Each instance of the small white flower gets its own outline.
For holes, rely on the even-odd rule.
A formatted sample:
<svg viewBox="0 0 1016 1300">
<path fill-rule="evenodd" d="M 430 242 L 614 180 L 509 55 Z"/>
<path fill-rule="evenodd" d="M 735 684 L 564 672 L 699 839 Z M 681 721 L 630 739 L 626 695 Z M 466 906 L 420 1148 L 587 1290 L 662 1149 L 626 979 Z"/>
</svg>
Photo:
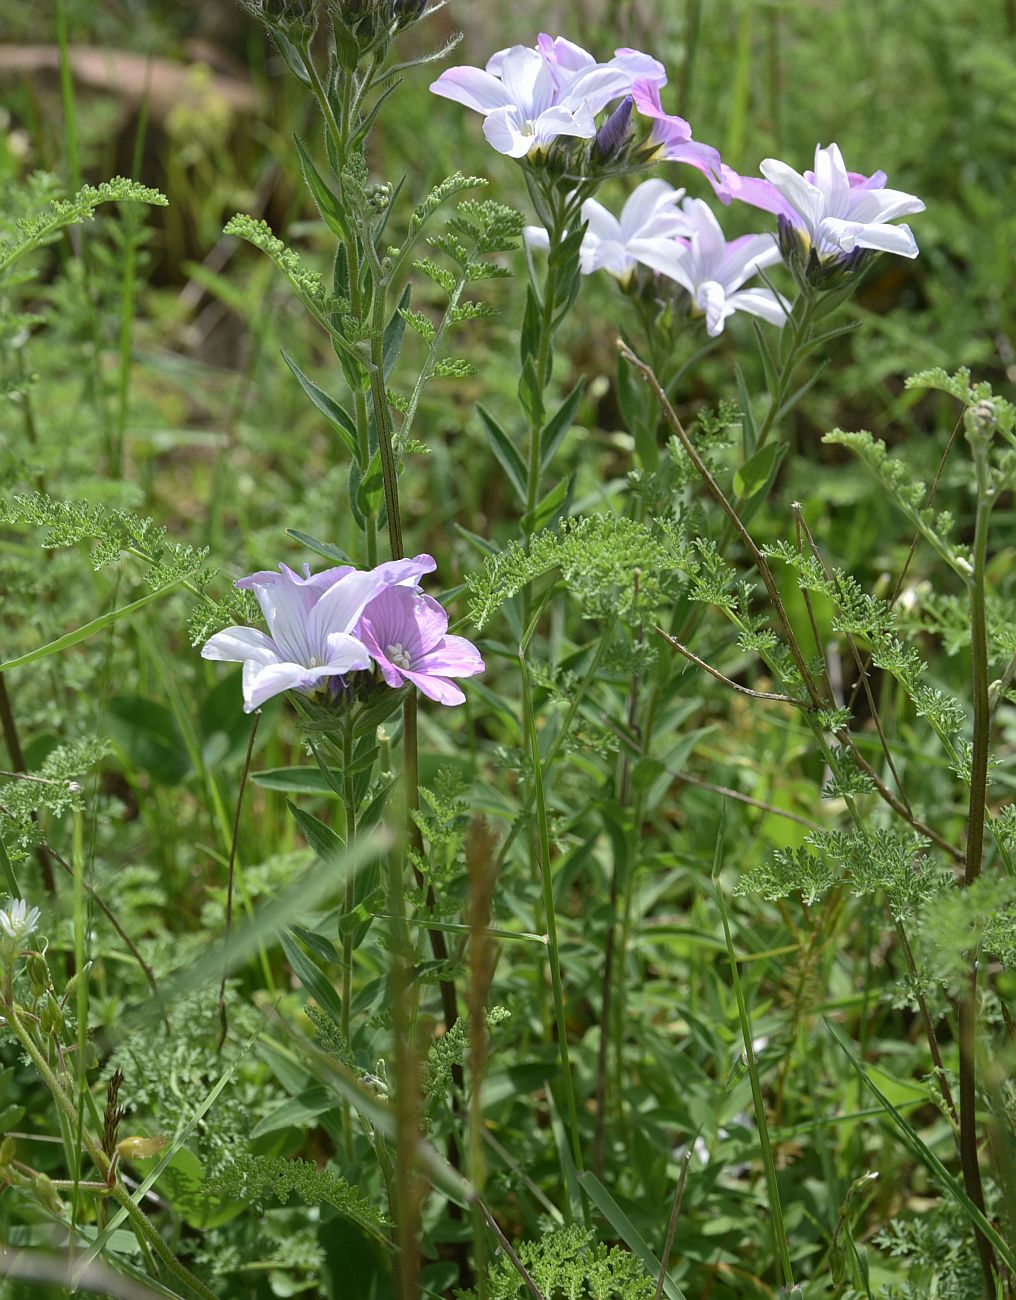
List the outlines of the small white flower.
<svg viewBox="0 0 1016 1300">
<path fill-rule="evenodd" d="M 29 909 L 25 899 L 11 899 L 6 906 L 0 910 L 0 930 L 3 936 L 13 944 L 20 944 L 37 929 L 41 914 L 37 908 Z"/>
</svg>

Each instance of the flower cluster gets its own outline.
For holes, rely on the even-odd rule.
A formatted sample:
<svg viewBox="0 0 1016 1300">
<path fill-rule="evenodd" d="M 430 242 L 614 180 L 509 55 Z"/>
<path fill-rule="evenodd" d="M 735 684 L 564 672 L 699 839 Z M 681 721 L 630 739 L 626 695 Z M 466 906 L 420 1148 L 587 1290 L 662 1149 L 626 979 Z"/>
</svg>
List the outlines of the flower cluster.
<svg viewBox="0 0 1016 1300">
<path fill-rule="evenodd" d="M 921 199 L 886 187 L 885 172 L 869 176 L 847 171 L 837 144 L 816 148 L 813 169 L 800 173 L 775 158 L 761 162 L 762 177 L 742 176 L 723 162 L 715 148 L 693 140 L 690 124 L 662 108 L 661 90 L 667 83 L 666 69 L 649 54 L 622 48 L 605 64 L 565 38 L 540 35 L 535 48 L 518 45 L 494 54 L 484 69 L 460 66 L 445 71 L 431 86 L 432 91 L 484 114 L 484 135 L 499 152 L 540 167 L 554 144 L 566 136 L 592 141 L 585 170 L 577 157 L 568 175 L 576 187 L 570 195 L 587 227 L 579 256 L 582 273 L 606 270 L 628 288 L 639 264 L 687 291 L 692 314 L 704 316 L 710 336 L 718 335 L 733 312 L 744 311 L 781 327 L 790 305 L 772 289 L 743 287 L 755 274 L 784 260 L 800 281 L 831 288 L 840 272 L 855 269 L 869 249 L 914 258 L 919 251 L 909 226 L 890 224 L 897 217 L 924 210 Z M 706 176 L 717 198 L 728 206 L 734 199 L 777 216 L 779 235 L 757 233 L 727 242 L 714 214 L 702 200 L 688 198 L 661 180 L 646 181 L 633 192 L 617 219 L 590 195 L 603 163 L 621 163 L 617 170 L 636 170 L 666 159 L 691 164 Z M 530 246 L 547 248 L 550 236 L 541 227 L 530 227 L 526 233 Z M 632 117 L 648 124 L 648 132 L 640 141 L 632 138 Z M 596 118 L 615 105 L 598 127 Z"/>
<path fill-rule="evenodd" d="M 342 565 L 312 575 L 308 564 L 301 575 L 282 563 L 278 572 L 262 571 L 238 580 L 237 587 L 254 591 L 270 631 L 232 625 L 212 636 L 201 649 L 203 658 L 243 664 L 244 711 L 253 712 L 271 697 L 292 689 L 311 696 L 322 691 L 336 698 L 347 685 L 348 674 L 376 669 L 389 686 L 413 685 L 430 698 L 446 705 L 459 705 L 466 697 L 450 679 L 481 673 L 485 667 L 477 649 L 465 638 L 448 634 L 448 618 L 439 603 L 422 592 L 418 580 L 437 567 L 431 555 L 423 555 L 386 563 L 366 572 Z"/>
<path fill-rule="evenodd" d="M 587 275 L 602 269 L 615 276 L 624 288 L 629 286 L 639 264 L 668 279 L 687 293 L 691 314 L 705 317 L 709 336 L 721 334 L 726 320 L 738 309 L 780 326 L 785 322 L 790 303 L 768 288 L 741 288 L 754 274 L 781 261 L 781 251 L 772 234 L 749 235 L 727 242 L 713 212 L 703 200 L 689 198 L 662 180 L 652 179 L 640 184 L 626 202 L 618 220 L 596 199 L 585 200 L 581 214 L 587 226 L 580 251 L 580 269 Z M 546 248 L 549 242 L 546 230 L 529 226 L 525 236 L 532 247 Z"/>
<path fill-rule="evenodd" d="M 650 125 L 647 137 L 631 148 L 632 163 L 641 164 L 664 159 L 688 163 L 706 174 L 714 185 L 722 183 L 720 156 L 715 148 L 693 140 L 691 126 L 683 119 L 663 111 L 659 89 L 668 82 L 664 66 L 650 55 L 628 48 L 619 48 L 608 62 L 599 64 L 591 53 L 564 38 L 541 34 L 535 47 L 517 45 L 493 54 L 483 69 L 464 65 L 445 70 L 430 87 L 433 92 L 483 114 L 485 138 L 498 152 L 514 158 L 538 161 L 556 141 L 569 137 L 595 141 L 594 153 L 600 161 L 620 158 L 629 147 L 629 129 L 633 111 Z M 597 126 L 597 116 L 619 101 L 618 107 Z"/>
</svg>

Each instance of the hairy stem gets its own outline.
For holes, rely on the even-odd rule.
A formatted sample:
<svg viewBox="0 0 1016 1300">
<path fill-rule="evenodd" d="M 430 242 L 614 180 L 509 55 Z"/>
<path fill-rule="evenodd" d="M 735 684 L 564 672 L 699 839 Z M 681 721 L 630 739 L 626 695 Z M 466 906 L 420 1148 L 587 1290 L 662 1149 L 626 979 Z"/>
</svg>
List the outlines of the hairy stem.
<svg viewBox="0 0 1016 1300">
<path fill-rule="evenodd" d="M 973 714 L 973 736 L 964 887 L 971 887 L 981 874 L 986 813 L 990 727 L 985 575 L 990 514 L 994 501 L 986 444 L 972 439 L 977 479 L 977 499 L 973 567 L 969 586 L 971 630 Z M 973 1202 L 983 1213 L 984 1201 L 978 1153 L 976 1109 L 976 1045 L 978 985 L 978 962 L 975 950 L 965 990 L 960 999 L 958 1011 L 959 1032 L 960 1154 L 965 1189 Z M 978 1250 L 988 1294 L 994 1294 L 996 1266 L 993 1249 L 979 1228 L 975 1226 Z"/>
</svg>

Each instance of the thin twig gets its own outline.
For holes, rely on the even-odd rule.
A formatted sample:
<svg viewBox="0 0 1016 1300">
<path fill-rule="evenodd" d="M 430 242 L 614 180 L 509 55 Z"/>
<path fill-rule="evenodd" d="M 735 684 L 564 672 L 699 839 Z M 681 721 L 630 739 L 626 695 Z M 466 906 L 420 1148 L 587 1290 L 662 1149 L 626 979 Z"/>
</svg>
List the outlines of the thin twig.
<svg viewBox="0 0 1016 1300">
<path fill-rule="evenodd" d="M 822 832 L 826 828 L 801 816 L 730 788 L 710 783 L 686 773 L 673 773 L 676 780 L 730 798 L 771 814 L 794 822 L 816 832 Z"/>
<path fill-rule="evenodd" d="M 866 673 L 863 667 L 860 653 L 855 639 L 851 633 L 847 631 L 846 638 L 860 676 L 859 679 L 865 692 L 870 714 L 876 730 L 884 756 L 894 779 L 901 800 L 906 809 L 907 818 L 913 818 L 913 813 L 891 754 Z M 803 529 L 813 556 L 821 566 L 828 582 L 834 582 L 838 591 L 840 583 L 831 573 L 820 551 L 813 535 L 804 517 L 800 504 L 795 502 L 792 506 L 799 531 Z"/>
<path fill-rule="evenodd" d="M 478 1198 L 478 1203 L 485 1219 L 511 1263 L 518 1273 L 533 1300 L 546 1300 L 542 1293 L 521 1261 L 510 1242 L 501 1229 L 489 1208 L 483 1200 Z"/>
<path fill-rule="evenodd" d="M 690 1148 L 685 1152 L 682 1163 L 682 1167 L 668 1224 L 666 1237 L 661 1257 L 661 1266 L 654 1300 L 661 1300 L 667 1274 L 667 1267 L 673 1243 L 681 1207 L 692 1152 Z"/>
<path fill-rule="evenodd" d="M 623 340 L 618 339 L 617 346 L 622 356 L 637 369 L 653 392 L 668 423 L 712 496 L 720 506 L 751 557 L 764 585 L 799 674 L 813 708 L 817 710 L 822 707 L 822 701 L 800 647 L 793 634 L 784 604 L 770 566 L 745 525 L 694 446 L 653 370 L 634 353 Z"/>
<path fill-rule="evenodd" d="M 696 655 L 674 637 L 658 626 L 654 630 L 675 649 L 690 661 L 733 690 L 756 699 L 789 704 L 801 709 L 810 711 L 813 706 L 809 703 L 781 693 L 758 691 L 744 686 L 730 679 Z"/>
</svg>

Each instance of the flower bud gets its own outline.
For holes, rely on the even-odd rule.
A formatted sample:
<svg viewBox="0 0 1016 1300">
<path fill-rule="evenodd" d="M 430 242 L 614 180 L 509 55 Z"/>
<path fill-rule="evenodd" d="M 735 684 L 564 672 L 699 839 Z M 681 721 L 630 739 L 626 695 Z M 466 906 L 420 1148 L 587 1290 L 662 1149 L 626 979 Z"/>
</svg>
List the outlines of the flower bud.
<svg viewBox="0 0 1016 1300">
<path fill-rule="evenodd" d="M 62 1215 L 64 1211 L 64 1206 L 50 1179 L 44 1173 L 36 1173 L 32 1180 L 32 1188 L 40 1203 L 55 1214 Z"/>
<path fill-rule="evenodd" d="M 0 1144 L 0 1169 L 6 1169 L 13 1160 L 16 1153 L 16 1143 L 14 1138 L 7 1134 Z"/>
<path fill-rule="evenodd" d="M 971 444 L 979 443 L 985 445 L 990 444 L 998 427 L 998 414 L 994 403 L 989 399 L 984 399 L 967 408 L 964 415 L 965 436 Z"/>
<path fill-rule="evenodd" d="M 634 101 L 633 96 L 628 94 L 606 119 L 595 136 L 593 147 L 594 158 L 601 163 L 607 163 L 617 160 L 628 144 L 630 123 Z"/>
<path fill-rule="evenodd" d="M 33 952 L 27 957 L 26 967 L 31 983 L 33 995 L 38 998 L 42 996 L 51 986 L 50 972 L 45 957 L 40 953 Z"/>
<path fill-rule="evenodd" d="M 40 1014 L 40 1026 L 44 1034 L 51 1035 L 58 1033 L 63 1024 L 63 1012 L 52 991 L 50 991 Z"/>
</svg>

